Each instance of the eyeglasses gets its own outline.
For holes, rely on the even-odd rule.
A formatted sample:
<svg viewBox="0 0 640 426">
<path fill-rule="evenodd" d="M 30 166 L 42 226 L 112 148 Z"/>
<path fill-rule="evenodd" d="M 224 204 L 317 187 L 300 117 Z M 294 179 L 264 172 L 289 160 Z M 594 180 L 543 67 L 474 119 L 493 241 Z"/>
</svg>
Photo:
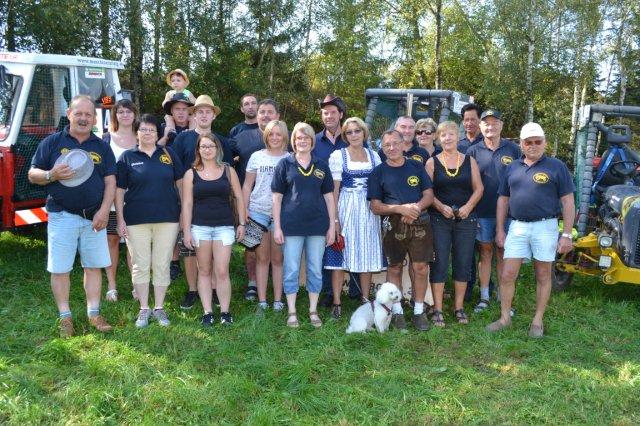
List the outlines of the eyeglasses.
<svg viewBox="0 0 640 426">
<path fill-rule="evenodd" d="M 357 128 L 359 129 L 350 130 L 345 132 L 345 135 L 349 136 L 361 134 L 363 131 L 364 130 Z"/>
<path fill-rule="evenodd" d="M 216 146 L 214 145 L 201 145 L 200 148 L 202 150 L 211 150 L 216 148 Z"/>
<path fill-rule="evenodd" d="M 434 131 L 428 130 L 416 130 L 416 135 L 420 135 L 424 134 L 427 135 L 431 135 L 435 133 Z"/>
<path fill-rule="evenodd" d="M 146 128 L 139 128 L 138 131 L 140 133 L 146 134 L 150 134 L 157 133 L 157 131 L 156 129 Z"/>
<path fill-rule="evenodd" d="M 523 144 L 526 146 L 531 146 L 535 144 L 537 146 L 542 145 L 544 142 L 544 140 L 538 139 L 534 140 L 527 140 L 523 141 Z"/>
</svg>

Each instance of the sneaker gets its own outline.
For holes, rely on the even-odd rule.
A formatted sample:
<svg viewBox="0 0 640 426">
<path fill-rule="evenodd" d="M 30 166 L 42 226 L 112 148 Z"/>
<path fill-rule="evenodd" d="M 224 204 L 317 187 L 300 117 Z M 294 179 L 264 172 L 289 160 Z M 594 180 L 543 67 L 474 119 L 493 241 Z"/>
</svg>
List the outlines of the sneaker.
<svg viewBox="0 0 640 426">
<path fill-rule="evenodd" d="M 170 322 L 167 315 L 165 310 L 161 308 L 162 309 L 154 309 L 153 311 L 153 315 L 154 319 L 158 321 L 159 325 L 166 327 L 170 325 Z"/>
<path fill-rule="evenodd" d="M 203 327 L 210 327 L 214 325 L 215 319 L 214 314 L 212 313 L 206 313 L 202 316 L 201 323 Z"/>
<path fill-rule="evenodd" d="M 429 330 L 430 326 L 425 312 L 421 313 L 423 314 L 413 315 L 412 319 L 413 325 L 416 329 L 421 331 L 425 331 Z"/>
<path fill-rule="evenodd" d="M 101 315 L 96 315 L 98 316 L 89 317 L 89 322 L 97 331 L 102 332 L 111 332 L 114 328 L 109 324 L 106 321 Z"/>
<path fill-rule="evenodd" d="M 479 313 L 489 308 L 490 304 L 490 301 L 486 299 L 480 299 L 479 303 L 474 307 L 474 313 Z"/>
<path fill-rule="evenodd" d="M 63 338 L 67 338 L 72 337 L 75 335 L 75 331 L 73 326 L 73 322 L 71 317 L 64 317 L 66 318 L 61 318 L 59 321 L 59 329 L 60 337 Z"/>
<path fill-rule="evenodd" d="M 511 326 L 511 322 L 507 323 L 508 324 L 503 323 L 499 320 L 496 321 L 491 323 L 484 328 L 488 331 L 492 333 L 500 331 Z"/>
<path fill-rule="evenodd" d="M 280 301 L 274 301 L 273 304 L 273 310 L 277 312 L 278 312 L 282 311 L 285 307 L 284 303 Z"/>
<path fill-rule="evenodd" d="M 223 325 L 229 326 L 233 324 L 233 318 L 229 312 L 226 312 L 221 314 L 220 322 L 222 326 Z"/>
<path fill-rule="evenodd" d="M 135 323 L 135 324 L 137 328 L 143 328 L 148 326 L 151 313 L 150 309 L 140 309 L 137 319 Z"/>
<path fill-rule="evenodd" d="M 248 286 L 244 296 L 246 300 L 250 301 L 254 301 L 257 300 L 257 288 L 254 286 Z"/>
<path fill-rule="evenodd" d="M 182 271 L 179 261 L 171 261 L 170 268 L 170 280 L 173 281 L 175 280 L 181 275 Z"/>
<path fill-rule="evenodd" d="M 268 310 L 269 306 L 267 302 L 266 301 L 264 302 L 259 302 L 257 306 L 256 315 L 260 317 L 263 317 L 265 314 L 266 310 Z"/>
<path fill-rule="evenodd" d="M 532 338 L 538 339 L 543 337 L 544 335 L 544 330 L 543 326 L 539 326 L 537 325 L 531 324 L 528 334 L 529 337 Z"/>
<path fill-rule="evenodd" d="M 186 310 L 188 310 L 192 308 L 197 300 L 199 299 L 199 295 L 197 291 L 188 291 L 185 295 L 183 300 L 180 305 L 181 309 Z"/>
<path fill-rule="evenodd" d="M 393 314 L 392 317 L 391 321 L 391 325 L 396 329 L 406 332 L 407 330 L 407 326 L 403 314 Z"/>
</svg>

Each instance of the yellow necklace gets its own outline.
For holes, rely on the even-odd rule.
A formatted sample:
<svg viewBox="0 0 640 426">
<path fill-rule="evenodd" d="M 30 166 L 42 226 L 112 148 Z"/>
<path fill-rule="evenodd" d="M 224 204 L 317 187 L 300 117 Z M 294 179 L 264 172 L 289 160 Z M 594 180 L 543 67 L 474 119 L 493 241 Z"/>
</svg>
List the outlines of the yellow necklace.
<svg viewBox="0 0 640 426">
<path fill-rule="evenodd" d="M 449 172 L 449 170 L 447 164 L 446 154 L 443 152 L 444 166 L 445 173 L 450 177 L 454 177 L 458 175 L 460 168 L 460 155 L 459 151 L 456 160 L 456 169 L 454 173 Z"/>
<path fill-rule="evenodd" d="M 314 164 L 312 164 L 311 167 L 308 172 L 305 173 L 301 166 L 298 166 L 298 169 L 301 174 L 306 177 L 310 176 L 314 169 Z"/>
</svg>

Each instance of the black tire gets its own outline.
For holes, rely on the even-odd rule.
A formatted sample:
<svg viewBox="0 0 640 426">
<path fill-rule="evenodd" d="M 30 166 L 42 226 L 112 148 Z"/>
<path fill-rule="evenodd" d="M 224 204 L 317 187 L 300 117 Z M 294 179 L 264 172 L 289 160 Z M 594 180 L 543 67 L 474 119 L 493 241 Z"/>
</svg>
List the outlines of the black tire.
<svg viewBox="0 0 640 426">
<path fill-rule="evenodd" d="M 555 261 L 552 266 L 552 290 L 555 292 L 561 292 L 567 289 L 570 285 L 572 281 L 574 274 L 569 272 L 561 271 L 556 268 Z"/>
</svg>

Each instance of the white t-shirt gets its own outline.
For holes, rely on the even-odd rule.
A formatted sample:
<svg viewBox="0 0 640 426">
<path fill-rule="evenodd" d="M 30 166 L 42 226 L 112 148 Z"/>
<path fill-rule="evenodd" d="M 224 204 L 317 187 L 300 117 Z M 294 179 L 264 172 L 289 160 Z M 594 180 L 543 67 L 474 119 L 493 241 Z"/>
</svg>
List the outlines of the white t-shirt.
<svg viewBox="0 0 640 426">
<path fill-rule="evenodd" d="M 275 168 L 279 161 L 289 155 L 288 152 L 278 156 L 270 155 L 265 148 L 252 154 L 248 162 L 246 170 L 247 173 L 256 173 L 256 178 L 253 190 L 250 195 L 249 206 L 249 210 L 272 216 L 272 195 L 271 184 L 273 179 Z"/>
</svg>

